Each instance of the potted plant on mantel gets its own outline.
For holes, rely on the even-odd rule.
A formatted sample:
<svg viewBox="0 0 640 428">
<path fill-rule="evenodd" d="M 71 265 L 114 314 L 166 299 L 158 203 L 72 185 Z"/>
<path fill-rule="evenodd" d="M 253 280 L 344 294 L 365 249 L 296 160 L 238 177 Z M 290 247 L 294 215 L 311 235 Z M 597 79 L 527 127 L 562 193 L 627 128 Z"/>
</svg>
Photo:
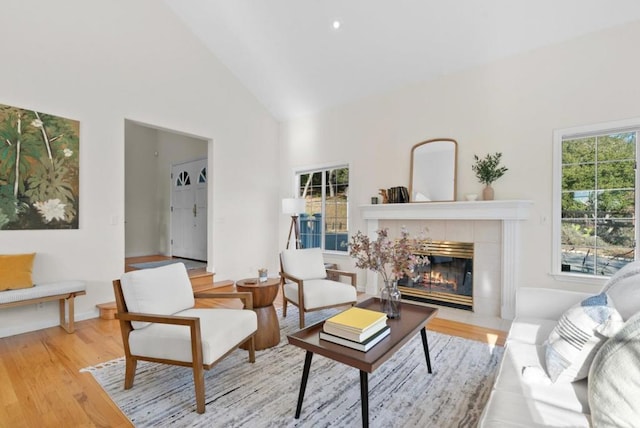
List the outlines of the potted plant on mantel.
<svg viewBox="0 0 640 428">
<path fill-rule="evenodd" d="M 475 164 L 471 167 L 480 182 L 485 185 L 483 192 L 483 200 L 494 200 L 494 191 L 491 184 L 503 175 L 509 169 L 503 166 L 499 166 L 502 154 L 502 153 L 497 152 L 494 154 L 488 154 L 482 159 L 475 155 L 474 154 Z"/>
</svg>

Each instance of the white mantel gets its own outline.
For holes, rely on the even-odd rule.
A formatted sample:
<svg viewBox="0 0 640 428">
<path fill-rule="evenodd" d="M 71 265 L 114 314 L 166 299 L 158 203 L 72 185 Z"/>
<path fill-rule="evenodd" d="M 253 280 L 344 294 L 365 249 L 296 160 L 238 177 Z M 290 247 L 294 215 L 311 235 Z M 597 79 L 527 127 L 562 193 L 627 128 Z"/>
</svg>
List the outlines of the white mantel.
<svg viewBox="0 0 640 428">
<path fill-rule="evenodd" d="M 384 204 L 364 205 L 360 207 L 362 217 L 367 220 L 393 219 L 398 220 L 413 220 L 426 219 L 435 220 L 439 219 L 450 220 L 525 220 L 529 218 L 529 212 L 533 201 L 521 200 L 497 200 L 495 201 L 472 201 L 441 202 L 394 204 Z"/>
<path fill-rule="evenodd" d="M 501 258 L 502 256 L 500 316 L 504 319 L 513 319 L 515 312 L 515 293 L 519 285 L 519 274 L 518 269 L 521 244 L 520 239 L 520 224 L 529 218 L 532 201 L 524 200 L 498 200 L 494 201 L 467 201 L 366 205 L 360 206 L 361 215 L 367 224 L 367 234 L 375 238 L 379 220 L 419 220 L 476 221 L 497 220 L 501 221 L 502 227 Z M 375 274 L 368 273 L 367 280 L 367 293 L 377 294 L 377 278 Z"/>
</svg>

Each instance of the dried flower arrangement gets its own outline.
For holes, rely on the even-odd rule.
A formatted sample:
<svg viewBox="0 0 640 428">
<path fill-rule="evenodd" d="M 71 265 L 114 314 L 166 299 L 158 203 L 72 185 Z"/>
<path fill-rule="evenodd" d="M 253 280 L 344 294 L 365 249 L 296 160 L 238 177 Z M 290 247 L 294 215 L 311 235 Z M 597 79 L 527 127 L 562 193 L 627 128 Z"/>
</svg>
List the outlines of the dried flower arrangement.
<svg viewBox="0 0 640 428">
<path fill-rule="evenodd" d="M 362 269 L 367 269 L 379 273 L 384 281 L 397 280 L 401 278 L 406 274 L 411 276 L 412 271 L 416 265 L 420 264 L 429 263 L 428 259 L 417 256 L 413 253 L 416 247 L 416 240 L 409 238 L 409 233 L 403 228 L 399 239 L 391 240 L 388 235 L 388 228 L 377 230 L 377 239 L 373 240 L 359 231 L 351 238 L 350 247 L 351 256 L 356 259 L 356 267 Z"/>
</svg>

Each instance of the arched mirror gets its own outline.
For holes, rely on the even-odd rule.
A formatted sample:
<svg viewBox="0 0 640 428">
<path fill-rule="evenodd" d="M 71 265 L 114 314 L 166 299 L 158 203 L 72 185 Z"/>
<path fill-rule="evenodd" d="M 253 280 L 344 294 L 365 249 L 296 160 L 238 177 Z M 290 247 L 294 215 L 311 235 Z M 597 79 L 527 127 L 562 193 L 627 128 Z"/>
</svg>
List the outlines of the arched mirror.
<svg viewBox="0 0 640 428">
<path fill-rule="evenodd" d="M 409 191 L 411 202 L 450 201 L 455 200 L 456 188 L 457 141 L 447 138 L 426 140 L 413 146 L 411 154 L 411 165 Z"/>
</svg>

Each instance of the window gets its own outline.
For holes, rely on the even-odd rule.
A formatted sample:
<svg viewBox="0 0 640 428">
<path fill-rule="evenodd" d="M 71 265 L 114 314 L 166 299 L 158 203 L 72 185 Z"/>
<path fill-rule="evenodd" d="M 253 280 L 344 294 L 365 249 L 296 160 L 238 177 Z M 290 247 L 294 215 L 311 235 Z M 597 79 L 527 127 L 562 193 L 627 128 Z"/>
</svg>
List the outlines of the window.
<svg viewBox="0 0 640 428">
<path fill-rule="evenodd" d="M 176 181 L 176 185 L 179 187 L 183 186 L 187 186 L 191 184 L 189 173 L 187 171 L 183 171 L 179 173 Z"/>
<path fill-rule="evenodd" d="M 300 237 L 303 248 L 321 248 L 328 251 L 348 252 L 348 202 L 349 168 L 344 165 L 339 165 L 320 169 L 306 170 L 296 172 L 297 197 L 306 199 L 306 212 L 301 214 L 299 218 L 300 224 Z"/>
<path fill-rule="evenodd" d="M 636 187 L 637 143 L 640 124 L 639 120 L 556 131 L 554 135 L 555 154 L 554 205 L 554 254 L 553 269 L 556 274 L 578 274 L 594 276 L 610 276 L 636 258 L 637 232 L 636 222 L 638 205 Z"/>
</svg>

